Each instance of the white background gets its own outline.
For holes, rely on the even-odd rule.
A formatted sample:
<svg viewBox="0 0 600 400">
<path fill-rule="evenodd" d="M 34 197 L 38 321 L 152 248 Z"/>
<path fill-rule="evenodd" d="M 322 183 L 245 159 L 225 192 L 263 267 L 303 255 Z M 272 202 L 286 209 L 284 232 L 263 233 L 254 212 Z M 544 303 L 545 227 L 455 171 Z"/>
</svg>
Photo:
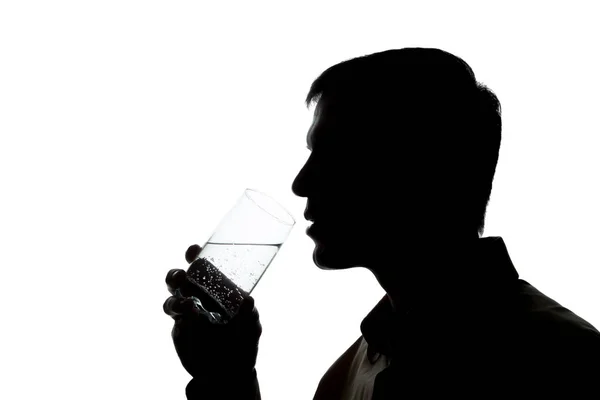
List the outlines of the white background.
<svg viewBox="0 0 600 400">
<path fill-rule="evenodd" d="M 172 320 L 161 311 L 168 294 L 164 280 L 169 268 L 185 268 L 184 252 L 191 243 L 203 244 L 222 216 L 248 186 L 268 193 L 288 207 L 299 222 L 253 294 L 264 327 L 257 367 L 264 400 L 311 399 L 321 375 L 360 334 L 359 323 L 384 293 L 367 270 L 322 271 L 312 264 L 312 240 L 305 236 L 304 199 L 294 197 L 289 187 L 308 156 L 305 139 L 313 114 L 302 104 L 311 83 L 325 68 L 346 59 L 383 50 L 412 46 L 441 48 L 463 58 L 502 101 L 504 129 L 501 152 L 484 236 L 503 236 L 520 277 L 599 327 L 599 211 L 599 66 L 597 39 L 600 35 L 594 2 L 502 2 L 503 6 L 489 7 L 483 2 L 425 2 L 351 2 L 303 1 L 292 2 L 120 1 L 5 1 L 0 4 L 0 264 L 2 271 L 1 377 L 0 399 L 185 399 L 184 388 L 190 378 L 180 364 L 171 341 Z"/>
</svg>

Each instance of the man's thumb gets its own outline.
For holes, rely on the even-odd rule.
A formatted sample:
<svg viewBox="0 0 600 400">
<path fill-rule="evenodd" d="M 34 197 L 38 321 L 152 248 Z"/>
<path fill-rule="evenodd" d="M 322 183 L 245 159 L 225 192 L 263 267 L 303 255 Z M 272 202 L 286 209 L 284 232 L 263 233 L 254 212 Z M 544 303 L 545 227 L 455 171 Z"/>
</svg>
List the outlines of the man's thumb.
<svg viewBox="0 0 600 400">
<path fill-rule="evenodd" d="M 185 254 L 186 261 L 191 264 L 193 262 L 197 259 L 202 249 L 199 245 L 195 244 L 190 246 L 187 250 Z"/>
</svg>

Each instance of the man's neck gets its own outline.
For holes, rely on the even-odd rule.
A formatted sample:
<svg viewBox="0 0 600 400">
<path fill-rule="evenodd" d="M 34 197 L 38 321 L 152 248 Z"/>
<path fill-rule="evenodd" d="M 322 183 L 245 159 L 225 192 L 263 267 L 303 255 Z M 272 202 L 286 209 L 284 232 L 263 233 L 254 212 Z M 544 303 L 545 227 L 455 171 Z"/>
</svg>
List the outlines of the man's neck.
<svg viewBox="0 0 600 400">
<path fill-rule="evenodd" d="M 473 254 L 478 238 L 460 239 L 451 239 L 447 237 L 435 237 L 428 240 L 412 243 L 404 247 L 396 263 L 392 265 L 382 263 L 370 269 L 388 296 L 394 309 L 401 313 L 411 310 L 414 306 L 431 299 L 439 292 L 449 290 L 460 281 L 461 274 L 465 271 L 460 269 L 469 261 L 469 256 Z"/>
</svg>

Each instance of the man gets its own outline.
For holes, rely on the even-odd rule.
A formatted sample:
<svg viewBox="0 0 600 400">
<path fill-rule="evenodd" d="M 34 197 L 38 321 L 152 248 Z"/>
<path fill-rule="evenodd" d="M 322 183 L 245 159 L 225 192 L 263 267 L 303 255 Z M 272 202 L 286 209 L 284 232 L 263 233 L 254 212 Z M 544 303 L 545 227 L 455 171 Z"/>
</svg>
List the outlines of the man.
<svg viewBox="0 0 600 400">
<path fill-rule="evenodd" d="M 315 242 L 313 261 L 319 268 L 333 270 L 360 267 L 370 270 L 387 293 L 361 323 L 361 336 L 325 373 L 316 390 L 314 400 L 430 398 L 488 398 L 556 395 L 567 390 L 571 399 L 578 390 L 596 398 L 600 393 L 600 334 L 593 326 L 520 279 L 501 237 L 482 237 L 486 211 L 499 154 L 501 131 L 500 105 L 494 93 L 476 81 L 472 70 L 463 60 L 439 49 L 407 48 L 382 52 L 345 61 L 326 70 L 312 85 L 306 100 L 308 106 L 316 102 L 314 120 L 306 139 L 311 154 L 291 186 L 296 195 L 307 198 L 305 218 L 314 222 L 306 232 Z M 183 365 L 194 378 L 187 387 L 188 399 L 213 398 L 260 399 L 260 392 L 254 368 L 261 328 L 253 299 L 247 295 L 243 308 L 227 328 L 211 326 L 190 301 L 170 297 L 164 310 L 176 319 L 173 338 Z M 194 347 L 192 331 L 211 344 L 227 332 L 227 339 L 243 341 L 227 354 L 227 362 L 219 361 L 219 352 L 202 357 L 202 351 Z M 166 279 L 172 294 L 177 287 L 188 297 L 198 292 L 182 270 L 171 270 Z M 200 248 L 191 246 L 186 256 L 190 263 L 196 259 Z"/>
</svg>

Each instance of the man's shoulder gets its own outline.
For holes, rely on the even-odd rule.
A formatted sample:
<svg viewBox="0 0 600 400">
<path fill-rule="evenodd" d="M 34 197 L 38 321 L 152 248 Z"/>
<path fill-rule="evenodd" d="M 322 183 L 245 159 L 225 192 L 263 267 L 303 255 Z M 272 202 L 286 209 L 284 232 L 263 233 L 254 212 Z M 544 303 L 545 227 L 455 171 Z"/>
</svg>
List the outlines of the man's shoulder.
<svg viewBox="0 0 600 400">
<path fill-rule="evenodd" d="M 503 315 L 507 317 L 494 334 L 494 354 L 501 362 L 497 365 L 510 365 L 510 376 L 514 381 L 529 387 L 537 393 L 547 392 L 552 395 L 553 388 L 563 388 L 571 390 L 588 389 L 597 384 L 597 378 L 600 374 L 600 332 L 590 323 L 552 298 L 541 292 L 526 281 L 519 279 L 514 293 L 509 297 L 514 300 L 503 311 L 511 311 Z"/>
<path fill-rule="evenodd" d="M 600 346 L 600 332 L 589 322 L 555 300 L 541 292 L 526 281 L 519 279 L 517 295 L 517 311 L 523 331 L 531 333 L 538 342 L 550 341 L 558 345 L 565 345 L 585 343 L 591 346 Z"/>
</svg>

